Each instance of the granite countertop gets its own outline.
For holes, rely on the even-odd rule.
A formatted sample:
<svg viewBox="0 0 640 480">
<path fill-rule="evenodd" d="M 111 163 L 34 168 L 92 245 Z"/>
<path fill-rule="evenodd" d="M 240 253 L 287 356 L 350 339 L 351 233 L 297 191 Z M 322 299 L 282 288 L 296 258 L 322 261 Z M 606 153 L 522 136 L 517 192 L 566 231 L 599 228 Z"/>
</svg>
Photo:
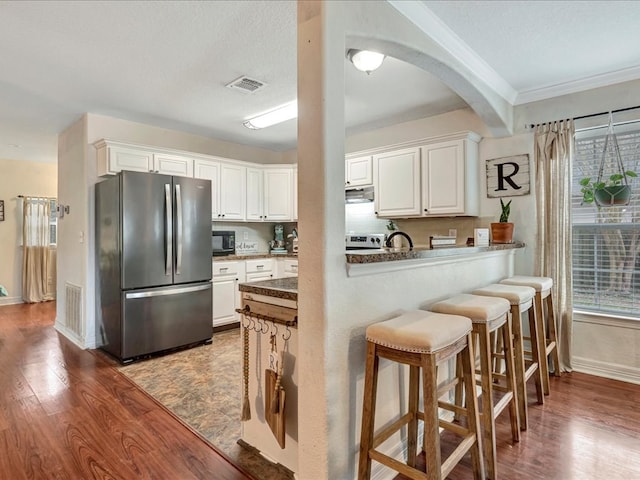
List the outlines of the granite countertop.
<svg viewBox="0 0 640 480">
<path fill-rule="evenodd" d="M 239 291 L 244 292 L 297 301 L 298 277 L 286 277 L 288 278 L 273 279 L 239 284 Z"/>
<path fill-rule="evenodd" d="M 522 248 L 526 245 L 522 242 L 514 242 L 509 244 L 492 244 L 488 246 L 473 246 L 471 247 L 465 246 L 440 247 L 432 249 L 427 246 L 417 246 L 410 250 L 407 248 L 397 248 L 372 249 L 348 251 L 345 256 L 348 264 L 363 264 L 404 260 L 438 258 L 449 256 L 465 255 L 469 254 Z"/>
<path fill-rule="evenodd" d="M 272 254 L 268 252 L 262 253 L 240 254 L 221 256 L 213 256 L 212 259 L 214 261 L 233 261 L 254 259 L 271 258 L 290 258 L 297 259 L 298 255 L 293 253 L 279 254 Z"/>
</svg>

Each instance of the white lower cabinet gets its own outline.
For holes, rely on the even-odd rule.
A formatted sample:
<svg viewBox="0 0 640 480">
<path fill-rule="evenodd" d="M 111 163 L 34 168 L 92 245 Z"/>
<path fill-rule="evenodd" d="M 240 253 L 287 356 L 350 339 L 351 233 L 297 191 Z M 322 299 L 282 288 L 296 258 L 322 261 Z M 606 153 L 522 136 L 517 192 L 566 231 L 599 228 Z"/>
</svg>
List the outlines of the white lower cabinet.
<svg viewBox="0 0 640 480">
<path fill-rule="evenodd" d="M 262 259 L 245 260 L 246 274 L 246 281 L 249 282 L 254 281 L 269 280 L 274 278 L 274 259 L 268 258 Z"/>
<path fill-rule="evenodd" d="M 239 321 L 239 314 L 235 311 L 240 305 L 241 296 L 238 290 L 238 284 L 245 281 L 245 261 L 213 261 L 213 268 L 212 289 L 213 301 L 213 314 L 212 323 L 214 327 L 235 323 Z"/>
<path fill-rule="evenodd" d="M 281 259 L 277 259 L 276 274 L 276 278 L 297 277 L 298 275 L 298 258 L 283 258 Z"/>
</svg>

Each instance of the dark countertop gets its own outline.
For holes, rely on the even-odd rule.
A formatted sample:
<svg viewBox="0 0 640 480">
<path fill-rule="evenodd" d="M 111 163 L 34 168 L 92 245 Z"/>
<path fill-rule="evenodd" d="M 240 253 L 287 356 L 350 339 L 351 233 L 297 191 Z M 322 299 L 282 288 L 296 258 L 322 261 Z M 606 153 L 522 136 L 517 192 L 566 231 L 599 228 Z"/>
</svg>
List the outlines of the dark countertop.
<svg viewBox="0 0 640 480">
<path fill-rule="evenodd" d="M 274 279 L 245 283 L 240 283 L 238 288 L 240 292 L 244 292 L 297 301 L 298 277 L 288 277 L 286 278 Z"/>
<path fill-rule="evenodd" d="M 522 248 L 526 245 L 522 242 L 515 242 L 508 244 L 492 244 L 487 246 L 470 247 L 464 246 L 430 248 L 418 246 L 411 250 L 407 248 L 393 249 L 372 249 L 348 251 L 346 255 L 347 264 L 364 264 L 395 261 L 401 260 L 420 259 L 439 258 L 449 256 L 465 255 L 469 254 Z"/>
<path fill-rule="evenodd" d="M 266 252 L 264 253 L 240 254 L 235 255 L 217 256 L 213 256 L 212 259 L 214 261 L 228 261 L 235 260 L 233 261 L 244 260 L 256 259 L 271 258 L 280 258 L 297 259 L 298 255 L 293 253 L 281 254 L 271 254 Z"/>
</svg>

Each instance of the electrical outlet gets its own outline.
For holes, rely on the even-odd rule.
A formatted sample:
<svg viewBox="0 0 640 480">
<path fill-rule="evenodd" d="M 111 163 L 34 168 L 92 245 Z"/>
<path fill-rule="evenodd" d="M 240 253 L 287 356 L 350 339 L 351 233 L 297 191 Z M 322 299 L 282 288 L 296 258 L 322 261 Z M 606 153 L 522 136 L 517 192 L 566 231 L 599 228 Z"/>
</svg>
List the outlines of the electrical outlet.
<svg viewBox="0 0 640 480">
<path fill-rule="evenodd" d="M 243 237 L 245 241 L 249 240 L 249 233 L 246 231 L 244 231 Z"/>
</svg>

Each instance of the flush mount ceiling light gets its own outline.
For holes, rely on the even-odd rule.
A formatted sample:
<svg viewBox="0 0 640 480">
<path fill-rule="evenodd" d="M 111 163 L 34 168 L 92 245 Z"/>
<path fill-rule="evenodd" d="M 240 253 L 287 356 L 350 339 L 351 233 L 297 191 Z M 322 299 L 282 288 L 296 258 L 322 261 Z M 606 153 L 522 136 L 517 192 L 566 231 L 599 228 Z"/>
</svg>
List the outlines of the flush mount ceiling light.
<svg viewBox="0 0 640 480">
<path fill-rule="evenodd" d="M 380 67 L 386 55 L 376 52 L 364 50 L 350 49 L 347 52 L 347 57 L 358 70 L 365 72 L 368 74 Z"/>
<path fill-rule="evenodd" d="M 297 100 L 296 100 L 264 114 L 259 115 L 249 119 L 242 124 L 249 129 L 259 129 L 268 127 L 297 117 Z"/>
</svg>

